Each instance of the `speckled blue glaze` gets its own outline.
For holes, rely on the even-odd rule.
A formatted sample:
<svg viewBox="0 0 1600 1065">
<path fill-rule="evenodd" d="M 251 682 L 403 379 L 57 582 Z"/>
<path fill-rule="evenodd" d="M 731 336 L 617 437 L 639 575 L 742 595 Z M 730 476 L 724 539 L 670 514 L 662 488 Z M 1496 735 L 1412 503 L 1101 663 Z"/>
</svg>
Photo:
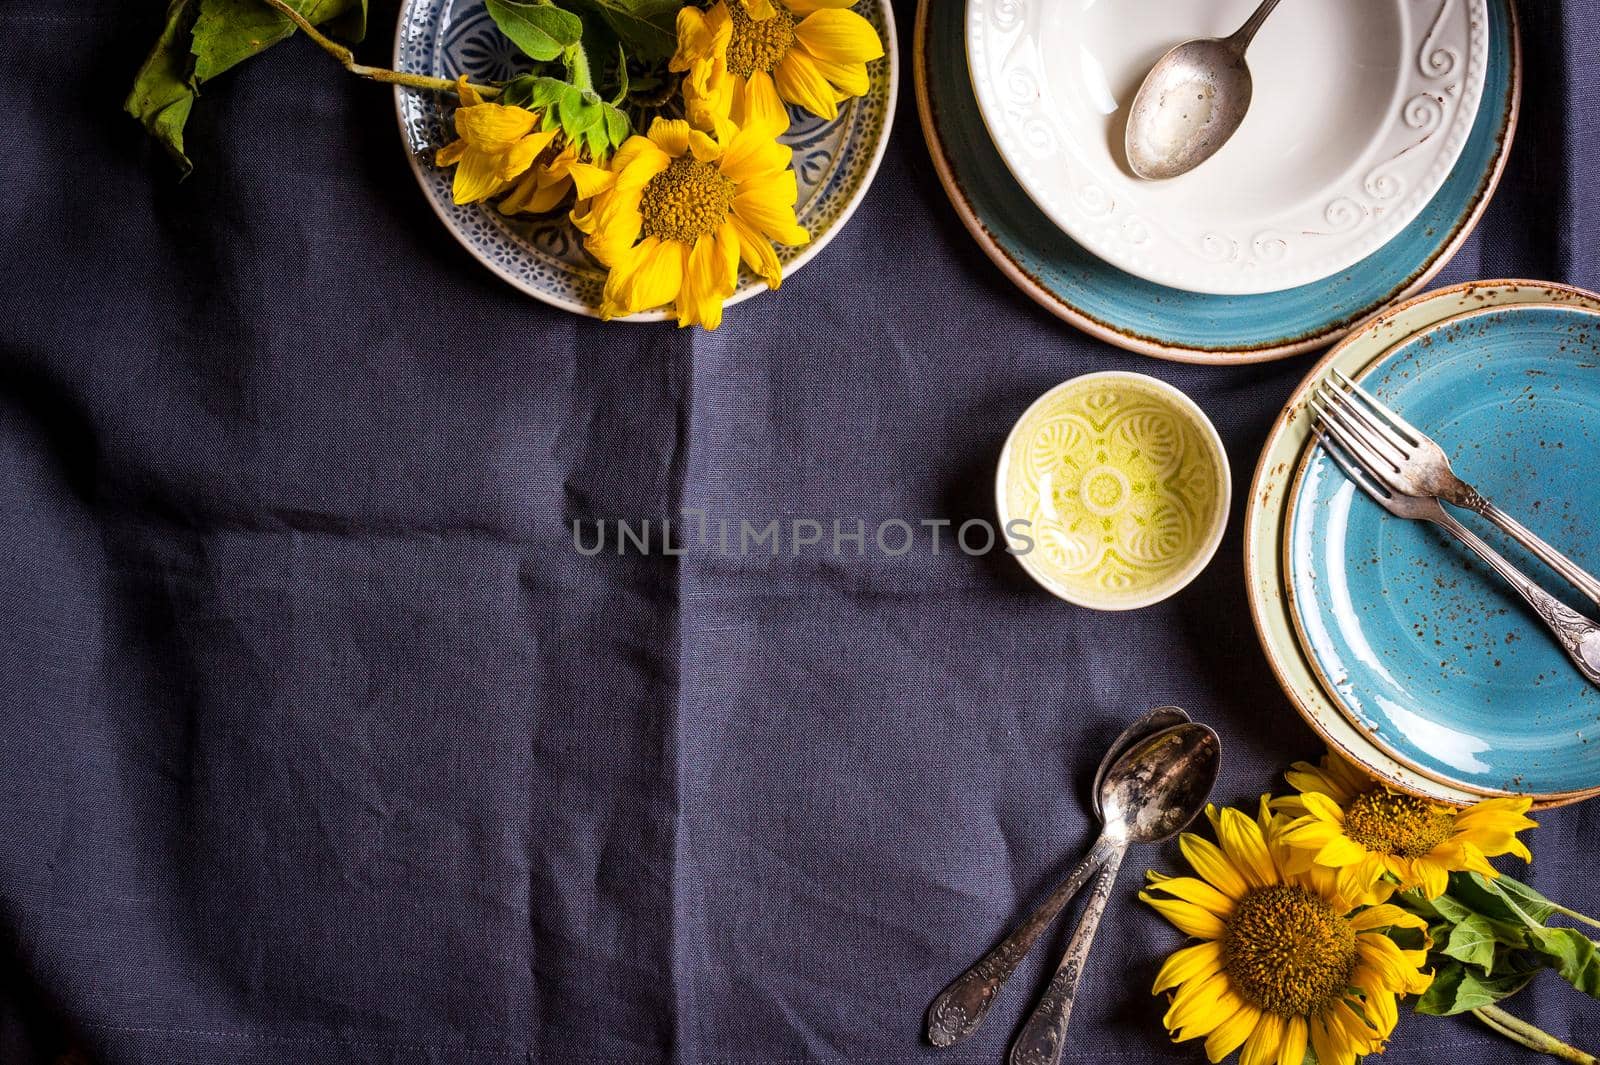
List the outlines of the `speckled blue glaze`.
<svg viewBox="0 0 1600 1065">
<path fill-rule="evenodd" d="M 1437 260 L 1489 189 L 1500 145 L 1513 113 L 1513 40 L 1508 0 L 1489 0 L 1490 56 L 1482 104 L 1470 138 L 1450 178 L 1418 218 L 1387 245 L 1346 272 L 1325 280 L 1278 293 L 1238 296 L 1200 294 L 1161 286 L 1118 270 L 1093 256 L 1059 231 L 1020 188 L 995 149 L 981 118 L 971 87 L 963 35 L 964 3 L 931 3 L 925 41 L 930 111 L 960 193 L 1007 258 L 1063 304 L 1107 329 L 1137 340 L 1204 353 L 1274 348 L 1318 338 L 1329 340 L 1406 290 Z"/>
<path fill-rule="evenodd" d="M 1287 556 L 1295 612 L 1308 652 L 1346 714 L 1382 748 L 1427 773 L 1474 789 L 1556 795 L 1600 787 L 1600 691 L 1582 679 L 1522 599 L 1500 578 L 1439 529 L 1391 517 L 1357 489 L 1319 448 L 1314 452 L 1294 493 Z M 1442 445 L 1459 475 L 1592 572 L 1600 568 L 1600 313 L 1570 307 L 1526 305 L 1468 313 L 1405 343 L 1368 368 L 1363 384 Z M 1593 617 L 1595 608 L 1477 516 L 1453 511 L 1549 590 Z"/>
</svg>

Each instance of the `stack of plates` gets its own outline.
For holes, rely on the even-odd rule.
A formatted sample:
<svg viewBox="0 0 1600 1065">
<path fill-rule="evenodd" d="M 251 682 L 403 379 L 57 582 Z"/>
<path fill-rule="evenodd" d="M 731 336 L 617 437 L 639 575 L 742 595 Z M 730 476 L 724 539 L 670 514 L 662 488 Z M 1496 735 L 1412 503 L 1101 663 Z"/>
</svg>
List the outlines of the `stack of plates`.
<svg viewBox="0 0 1600 1065">
<path fill-rule="evenodd" d="M 1239 362 L 1279 357 L 1323 346 L 1369 314 L 1426 284 L 1467 236 L 1492 192 L 1508 151 L 1519 99 L 1520 54 L 1511 0 L 1305 0 L 1278 8 L 1250 49 L 1256 97 L 1242 127 L 1217 155 L 1189 174 L 1164 182 L 1141 181 L 1128 171 L 1120 147 L 1127 105 L 1146 72 L 1168 47 L 1186 38 L 1226 35 L 1248 15 L 1254 0 L 1080 0 L 966 0 L 966 4 L 923 2 L 919 11 L 916 75 L 925 134 L 945 187 L 974 237 L 1013 280 L 1048 309 L 1090 332 L 1135 351 L 1186 361 Z"/>
<path fill-rule="evenodd" d="M 1417 298 L 1367 323 L 1330 351 L 1293 395 L 1271 431 L 1252 485 L 1245 525 L 1248 596 L 1259 634 L 1277 678 L 1303 715 L 1335 750 L 1398 788 L 1460 804 L 1500 794 L 1528 794 L 1544 806 L 1600 795 L 1600 691 L 1582 679 L 1526 605 L 1497 577 L 1429 526 L 1393 519 L 1359 492 L 1311 440 L 1305 393 L 1334 367 L 1356 379 L 1445 447 L 1458 474 L 1593 573 L 1600 569 L 1600 482 L 1591 473 L 1600 441 L 1600 295 L 1541 282 L 1501 281 L 1462 285 Z M 1538 563 L 1490 534 L 1527 573 L 1559 596 L 1569 590 Z"/>
</svg>

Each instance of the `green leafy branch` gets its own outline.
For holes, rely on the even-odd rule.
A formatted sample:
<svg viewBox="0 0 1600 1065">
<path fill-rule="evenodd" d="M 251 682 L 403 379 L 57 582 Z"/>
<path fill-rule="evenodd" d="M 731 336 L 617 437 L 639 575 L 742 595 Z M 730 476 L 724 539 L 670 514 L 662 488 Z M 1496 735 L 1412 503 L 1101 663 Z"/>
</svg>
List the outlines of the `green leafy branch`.
<svg viewBox="0 0 1600 1065">
<path fill-rule="evenodd" d="M 559 126 L 569 139 L 599 158 L 631 133 L 631 123 L 621 107 L 630 95 L 630 64 L 647 64 L 650 74 L 637 82 L 646 88 L 666 81 L 665 61 L 675 48 L 675 24 L 680 0 L 487 0 L 486 8 L 500 30 L 536 64 L 559 64 L 560 78 L 543 69 L 500 85 L 473 85 L 482 98 L 544 108 L 546 129 Z M 163 30 L 139 71 L 124 106 L 170 154 L 185 176 L 193 170 L 184 145 L 184 130 L 201 87 L 224 72 L 299 31 L 336 59 L 345 70 L 365 79 L 439 93 L 455 93 L 455 81 L 358 63 L 352 50 L 333 35 L 358 43 L 365 34 L 368 0 L 169 0 Z"/>
<path fill-rule="evenodd" d="M 1471 1012 L 1488 1027 L 1531 1048 L 1579 1065 L 1600 1065 L 1600 1059 L 1563 1042 L 1500 1008 L 1497 1004 L 1522 990 L 1543 970 L 1552 970 L 1577 990 L 1600 999 L 1600 945 L 1576 928 L 1549 925 L 1551 919 L 1559 915 L 1599 928 L 1600 921 L 1555 904 L 1530 887 L 1506 875 L 1492 880 L 1475 873 L 1453 873 L 1447 893 L 1431 901 L 1412 891 L 1395 896 L 1395 902 L 1428 921 L 1435 975 L 1432 985 L 1415 1006 L 1419 1013 L 1450 1015 Z"/>
</svg>

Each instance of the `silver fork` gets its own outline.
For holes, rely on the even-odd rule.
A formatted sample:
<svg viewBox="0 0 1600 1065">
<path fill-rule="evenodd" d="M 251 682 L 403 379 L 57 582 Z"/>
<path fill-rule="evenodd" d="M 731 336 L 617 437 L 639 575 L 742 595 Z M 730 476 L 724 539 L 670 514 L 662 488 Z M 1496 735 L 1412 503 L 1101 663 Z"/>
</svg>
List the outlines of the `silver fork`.
<svg viewBox="0 0 1600 1065">
<path fill-rule="evenodd" d="M 1437 497 L 1398 494 L 1383 482 L 1382 472 L 1392 472 L 1389 462 L 1368 443 L 1361 430 L 1344 411 L 1333 408 L 1314 391 L 1310 400 L 1318 416 L 1318 439 L 1328 455 L 1355 483 L 1392 515 L 1406 519 L 1427 521 L 1449 532 L 1486 562 L 1524 597 L 1587 681 L 1600 687 L 1600 627 L 1560 602 L 1522 573 L 1516 566 L 1445 511 Z"/>
<path fill-rule="evenodd" d="M 1471 511 L 1490 521 L 1600 607 L 1600 581 L 1530 530 L 1490 502 L 1453 472 L 1447 456 L 1439 445 L 1336 368 L 1329 375 L 1341 387 L 1335 388 L 1323 382 L 1327 401 L 1348 412 L 1367 431 L 1366 438 L 1383 461 L 1378 471 L 1381 480 L 1399 493 L 1416 496 L 1430 496 Z"/>
</svg>

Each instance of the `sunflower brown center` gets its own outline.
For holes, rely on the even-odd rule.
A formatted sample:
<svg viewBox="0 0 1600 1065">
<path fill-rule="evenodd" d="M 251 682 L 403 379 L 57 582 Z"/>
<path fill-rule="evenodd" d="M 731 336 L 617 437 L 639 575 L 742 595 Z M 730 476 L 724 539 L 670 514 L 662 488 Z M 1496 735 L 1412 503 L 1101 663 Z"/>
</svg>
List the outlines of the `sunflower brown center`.
<svg viewBox="0 0 1600 1065">
<path fill-rule="evenodd" d="M 1345 832 L 1352 839 L 1376 853 L 1412 858 L 1424 856 L 1450 837 L 1455 828 L 1455 816 L 1450 810 L 1412 796 L 1374 790 L 1360 794 L 1348 803 L 1345 810 Z"/>
<path fill-rule="evenodd" d="M 1255 889 L 1241 898 L 1227 924 L 1223 945 L 1224 966 L 1231 984 L 1246 1001 L 1262 1010 L 1286 1017 L 1308 1015 L 1342 994 L 1349 985 L 1356 963 L 1356 935 L 1351 925 L 1318 896 L 1299 886 L 1278 885 Z"/>
<path fill-rule="evenodd" d="M 770 73 L 787 54 L 795 42 L 794 17 L 782 4 L 775 4 L 775 15 L 765 19 L 754 19 L 738 0 L 732 0 L 729 4 L 733 27 L 727 54 L 728 69 L 732 74 L 746 78 L 757 71 Z"/>
<path fill-rule="evenodd" d="M 701 236 L 712 233 L 729 218 L 736 190 L 734 182 L 725 176 L 713 165 L 688 156 L 673 159 L 667 169 L 654 177 L 645 185 L 640 203 L 644 235 L 691 245 Z"/>
</svg>

